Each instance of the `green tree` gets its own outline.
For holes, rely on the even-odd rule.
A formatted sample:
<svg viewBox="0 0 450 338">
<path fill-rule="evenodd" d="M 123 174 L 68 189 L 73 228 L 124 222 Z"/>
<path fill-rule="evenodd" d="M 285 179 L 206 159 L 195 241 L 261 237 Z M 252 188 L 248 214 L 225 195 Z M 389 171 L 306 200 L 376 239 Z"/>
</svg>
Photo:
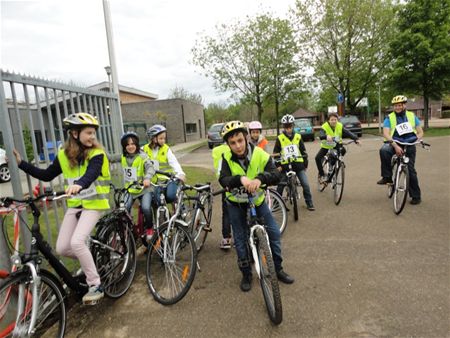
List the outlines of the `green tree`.
<svg viewBox="0 0 450 338">
<path fill-rule="evenodd" d="M 213 78 L 216 89 L 234 92 L 245 105 L 255 105 L 257 109 L 257 119 L 261 121 L 264 110 L 264 101 L 269 97 L 275 98 L 279 101 L 283 94 L 284 85 L 288 82 L 293 72 L 297 71 L 293 57 L 294 53 L 292 47 L 295 43 L 288 21 L 274 18 L 269 14 L 264 14 L 253 18 L 247 17 L 244 23 L 239 21 L 229 25 L 216 26 L 215 36 L 203 36 L 192 49 L 193 63 L 203 69 L 203 73 Z"/>
<path fill-rule="evenodd" d="M 203 99 L 201 95 L 199 94 L 191 93 L 187 90 L 184 88 L 180 86 L 176 86 L 176 87 L 171 89 L 169 94 L 168 97 L 170 99 L 184 99 L 198 104 L 203 105 Z"/>
<path fill-rule="evenodd" d="M 390 62 L 388 56 L 388 46 L 393 34 L 393 7 L 390 0 L 297 0 L 293 15 L 293 20 L 296 24 L 300 46 L 301 56 L 310 67 L 314 70 L 314 74 L 323 88 L 334 88 L 335 96 L 338 91 L 343 94 L 348 108 L 352 111 L 362 98 L 366 96 L 368 89 L 377 82 Z"/>
<path fill-rule="evenodd" d="M 31 137 L 31 133 L 27 125 L 25 125 L 23 129 L 23 135 L 25 147 L 25 150 L 27 155 L 27 159 L 30 163 L 34 158 L 33 147 Z"/>
<path fill-rule="evenodd" d="M 428 104 L 430 98 L 440 99 L 445 92 L 450 88 L 450 0 L 410 0 L 399 8 L 396 21 L 399 32 L 391 44 L 391 54 L 394 60 L 391 82 L 396 89 L 415 94 L 421 94 L 424 99 L 424 127 L 428 129 Z"/>
</svg>

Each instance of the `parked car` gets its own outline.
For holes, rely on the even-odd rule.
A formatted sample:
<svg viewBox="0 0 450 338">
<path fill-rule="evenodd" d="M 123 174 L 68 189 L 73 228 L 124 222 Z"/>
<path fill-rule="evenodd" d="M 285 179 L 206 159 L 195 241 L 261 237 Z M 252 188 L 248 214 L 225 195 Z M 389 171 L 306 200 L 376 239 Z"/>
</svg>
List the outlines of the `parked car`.
<svg viewBox="0 0 450 338">
<path fill-rule="evenodd" d="M 223 140 L 221 134 L 222 129 L 224 125 L 224 123 L 218 123 L 211 125 L 209 129 L 207 134 L 208 140 L 208 145 L 211 150 L 214 146 L 215 146 L 219 145 L 223 143 Z"/>
<path fill-rule="evenodd" d="M 346 115 L 341 117 L 340 116 L 340 121 L 343 125 L 345 128 L 354 133 L 359 137 L 363 136 L 362 135 L 362 131 L 361 124 L 357 116 L 351 115 Z"/>
<path fill-rule="evenodd" d="M 0 148 L 0 182 L 7 182 L 11 180 L 10 171 L 8 165 L 8 159 L 6 155 L 6 151 L 5 150 Z"/>
<path fill-rule="evenodd" d="M 296 119 L 294 123 L 294 131 L 298 133 L 300 133 L 301 136 L 304 141 L 311 140 L 309 141 L 314 141 L 314 132 L 312 124 L 310 120 L 308 119 Z"/>
</svg>

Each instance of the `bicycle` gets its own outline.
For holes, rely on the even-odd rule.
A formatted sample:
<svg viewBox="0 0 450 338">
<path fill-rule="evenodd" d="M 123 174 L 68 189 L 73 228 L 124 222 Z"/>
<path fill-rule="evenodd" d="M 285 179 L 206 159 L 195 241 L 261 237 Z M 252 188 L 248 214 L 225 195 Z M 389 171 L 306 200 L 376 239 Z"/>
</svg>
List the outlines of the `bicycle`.
<svg viewBox="0 0 450 338">
<path fill-rule="evenodd" d="M 184 190 L 186 191 L 193 190 L 196 192 L 195 196 L 186 195 L 185 201 L 193 201 L 194 204 L 190 211 L 186 211 L 181 215 L 187 223 L 189 231 L 196 245 L 197 252 L 200 252 L 203 247 L 207 237 L 208 233 L 212 231 L 211 226 L 213 196 L 218 194 L 212 192 L 212 188 L 210 182 L 205 184 L 197 184 L 193 186 L 185 185 Z"/>
<path fill-rule="evenodd" d="M 279 226 L 281 235 L 283 234 L 287 226 L 288 217 L 288 213 L 289 209 L 288 209 L 284 200 L 282 197 L 275 189 L 267 188 L 266 191 L 266 202 L 268 206 L 271 211 L 274 218 Z"/>
<path fill-rule="evenodd" d="M 265 228 L 264 222 L 260 222 L 256 213 L 256 207 L 253 201 L 253 196 L 245 191 L 241 188 L 232 190 L 232 194 L 242 196 L 247 195 L 248 201 L 247 208 L 248 206 L 249 217 L 247 217 L 247 224 L 249 228 L 248 246 L 253 260 L 255 269 L 259 279 L 267 311 L 270 319 L 275 325 L 279 325 L 282 321 L 282 306 L 280 289 L 270 246 L 268 235 Z M 216 192 L 220 193 L 225 190 Z"/>
<path fill-rule="evenodd" d="M 343 160 L 342 148 L 352 143 L 356 143 L 356 141 L 352 140 L 341 144 L 335 148 L 329 149 L 326 155 L 322 159 L 322 166 L 325 173 L 327 173 L 327 181 L 322 181 L 320 176 L 318 179 L 318 190 L 321 192 L 325 190 L 329 183 L 331 183 L 333 192 L 334 200 L 335 205 L 339 205 L 342 199 L 344 187 L 345 177 L 345 164 Z M 335 139 L 333 142 L 326 142 L 326 144 L 334 147 L 338 144 Z"/>
<path fill-rule="evenodd" d="M 294 219 L 296 222 L 299 218 L 298 201 L 300 197 L 298 190 L 299 185 L 300 187 L 300 182 L 295 171 L 293 170 L 292 163 L 298 158 L 294 155 L 288 157 L 283 160 L 288 161 L 287 166 L 287 173 L 286 171 L 287 181 L 285 182 L 280 182 L 279 185 L 283 186 L 287 186 L 287 200 L 292 208 L 294 215 Z M 275 161 L 281 164 L 281 159 Z"/>
<path fill-rule="evenodd" d="M 40 212 L 35 203 L 40 200 L 56 200 L 67 197 L 64 192 L 47 192 L 34 198 L 28 198 L 23 200 L 7 197 L 0 199 L 0 206 L 8 208 L 15 213 L 19 213 L 19 209 L 24 206 L 30 206 L 34 220 L 30 230 L 32 236 L 30 252 L 13 255 L 12 260 L 17 269 L 11 273 L 3 271 L 1 275 L 5 278 L 0 289 L 0 336 L 42 336 L 50 326 L 54 326 L 56 333 L 56 337 L 63 337 L 66 325 L 67 297 L 65 288 L 59 278 L 48 270 L 40 268 L 44 257 L 67 287 L 71 289 L 78 300 L 89 290 L 83 274 L 73 276 L 53 253 L 51 247 L 44 239 L 40 231 L 40 226 L 39 222 Z M 123 226 L 113 215 L 106 215 L 100 219 L 96 226 L 96 234 L 89 239 L 90 248 L 106 295 L 111 298 L 119 298 L 128 290 L 134 277 L 136 266 L 136 256 L 133 236 L 128 228 Z"/>
<path fill-rule="evenodd" d="M 150 240 L 146 266 L 146 273 L 147 283 L 150 291 L 156 301 L 164 305 L 171 305 L 176 303 L 182 299 L 187 293 L 191 286 L 195 276 L 197 268 L 197 249 L 194 240 L 190 234 L 187 223 L 184 220 L 182 215 L 184 207 L 185 192 L 186 188 L 183 186 L 179 186 L 177 192 L 177 200 L 175 203 L 175 211 L 168 221 L 156 227 L 155 232 Z"/>
<path fill-rule="evenodd" d="M 408 165 L 409 159 L 406 155 L 406 151 L 409 146 L 414 146 L 417 144 L 421 144 L 422 148 L 429 150 L 430 145 L 420 140 L 412 143 L 407 143 L 394 140 L 392 141 L 404 146 L 404 150 L 403 155 L 399 156 L 398 157 L 395 153 L 392 157 L 391 161 L 392 171 L 394 174 L 393 184 L 388 184 L 388 197 L 391 198 L 393 197 L 393 210 L 396 215 L 400 214 L 404 208 L 407 199 L 409 188 L 409 172 Z"/>
</svg>

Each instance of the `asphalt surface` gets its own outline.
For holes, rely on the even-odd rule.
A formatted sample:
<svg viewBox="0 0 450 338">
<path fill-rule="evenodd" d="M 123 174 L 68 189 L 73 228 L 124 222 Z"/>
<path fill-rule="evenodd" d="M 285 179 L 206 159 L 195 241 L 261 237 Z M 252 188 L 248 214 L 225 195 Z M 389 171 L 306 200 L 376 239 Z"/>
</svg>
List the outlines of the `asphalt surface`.
<svg viewBox="0 0 450 338">
<path fill-rule="evenodd" d="M 380 168 L 378 150 L 381 145 L 379 138 L 364 138 L 362 147 L 350 145 L 346 157 L 346 178 L 343 201 L 336 207 L 329 188 L 320 194 L 316 188 L 317 170 L 312 162 L 308 171 L 316 212 L 307 211 L 302 199 L 299 222 L 294 222 L 292 215 L 282 238 L 284 269 L 297 279 L 293 285 L 281 285 L 284 318 L 280 327 L 273 326 L 267 315 L 260 287 L 254 279 L 252 291 L 244 293 L 239 290 L 240 273 L 237 268 L 235 251 L 224 252 L 217 247 L 221 236 L 220 211 L 220 199 L 215 200 L 213 229 L 199 258 L 201 270 L 197 274 L 191 289 L 184 299 L 172 306 L 163 306 L 154 301 L 148 290 L 145 278 L 145 256 L 140 256 L 135 280 L 127 294 L 118 300 L 105 299 L 95 307 L 76 306 L 68 315 L 67 337 L 319 337 L 450 337 L 449 274 L 450 137 L 429 138 L 432 148 L 431 153 L 417 149 L 417 167 L 423 202 L 415 207 L 408 203 L 400 216 L 395 215 L 385 187 L 377 186 Z M 205 166 L 212 169 L 210 150 L 204 147 L 181 159 L 182 164 Z M 317 143 L 306 143 L 307 149 L 312 159 L 319 148 Z"/>
</svg>

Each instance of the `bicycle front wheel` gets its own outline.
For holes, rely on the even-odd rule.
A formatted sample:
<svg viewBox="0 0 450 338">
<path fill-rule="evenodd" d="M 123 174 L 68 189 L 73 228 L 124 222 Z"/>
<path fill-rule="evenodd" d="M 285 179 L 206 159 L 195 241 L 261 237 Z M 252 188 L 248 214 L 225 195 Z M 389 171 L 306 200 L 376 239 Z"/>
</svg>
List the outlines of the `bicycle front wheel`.
<svg viewBox="0 0 450 338">
<path fill-rule="evenodd" d="M 176 222 L 170 228 L 167 223 L 163 224 L 154 234 L 149 247 L 149 251 L 147 256 L 146 271 L 147 282 L 150 290 L 155 300 L 164 305 L 172 305 L 179 301 L 186 295 L 190 288 L 195 277 L 197 260 L 197 252 L 194 241 L 182 224 Z"/>
<path fill-rule="evenodd" d="M 262 229 L 258 229 L 254 232 L 257 239 L 257 244 L 258 260 L 260 268 L 260 283 L 264 298 L 269 317 L 274 324 L 279 325 L 282 321 L 282 309 L 281 296 L 273 259 L 266 234 Z"/>
<path fill-rule="evenodd" d="M 7 279 L 0 289 L 0 337 L 18 337 L 29 336 L 28 333 L 31 323 L 32 318 L 33 302 L 34 284 L 29 273 L 24 272 Z M 31 335 L 39 337 L 43 336 L 48 337 L 64 337 L 66 322 L 66 306 L 62 290 L 54 276 L 45 270 L 41 270 L 40 275 L 40 284 L 37 290 L 37 295 L 39 299 L 39 306 L 37 310 L 35 323 L 33 331 Z"/>
<path fill-rule="evenodd" d="M 285 231 L 287 224 L 288 217 L 288 213 L 286 205 L 282 197 L 278 193 L 278 192 L 272 189 L 267 189 L 267 200 L 269 208 L 270 209 L 275 220 L 279 227 L 281 235 Z"/>
<path fill-rule="evenodd" d="M 135 275 L 136 269 L 136 247 L 134 237 L 131 229 L 127 226 L 116 225 L 118 226 L 111 226 L 102 236 L 101 241 L 108 247 L 101 247 L 98 251 L 96 264 L 98 268 L 102 283 L 105 288 L 105 294 L 111 298 L 118 298 L 125 294 L 130 287 Z"/>
<path fill-rule="evenodd" d="M 345 166 L 343 162 L 338 162 L 336 165 L 335 173 L 333 178 L 334 196 L 334 202 L 337 206 L 339 204 L 342 198 L 343 194 L 344 187 L 345 173 Z"/>
<path fill-rule="evenodd" d="M 406 165 L 399 165 L 397 168 L 397 173 L 395 179 L 395 183 L 393 197 L 393 207 L 395 215 L 399 215 L 402 211 L 405 205 L 407 198 L 409 186 L 409 173 L 408 169 Z"/>
</svg>

